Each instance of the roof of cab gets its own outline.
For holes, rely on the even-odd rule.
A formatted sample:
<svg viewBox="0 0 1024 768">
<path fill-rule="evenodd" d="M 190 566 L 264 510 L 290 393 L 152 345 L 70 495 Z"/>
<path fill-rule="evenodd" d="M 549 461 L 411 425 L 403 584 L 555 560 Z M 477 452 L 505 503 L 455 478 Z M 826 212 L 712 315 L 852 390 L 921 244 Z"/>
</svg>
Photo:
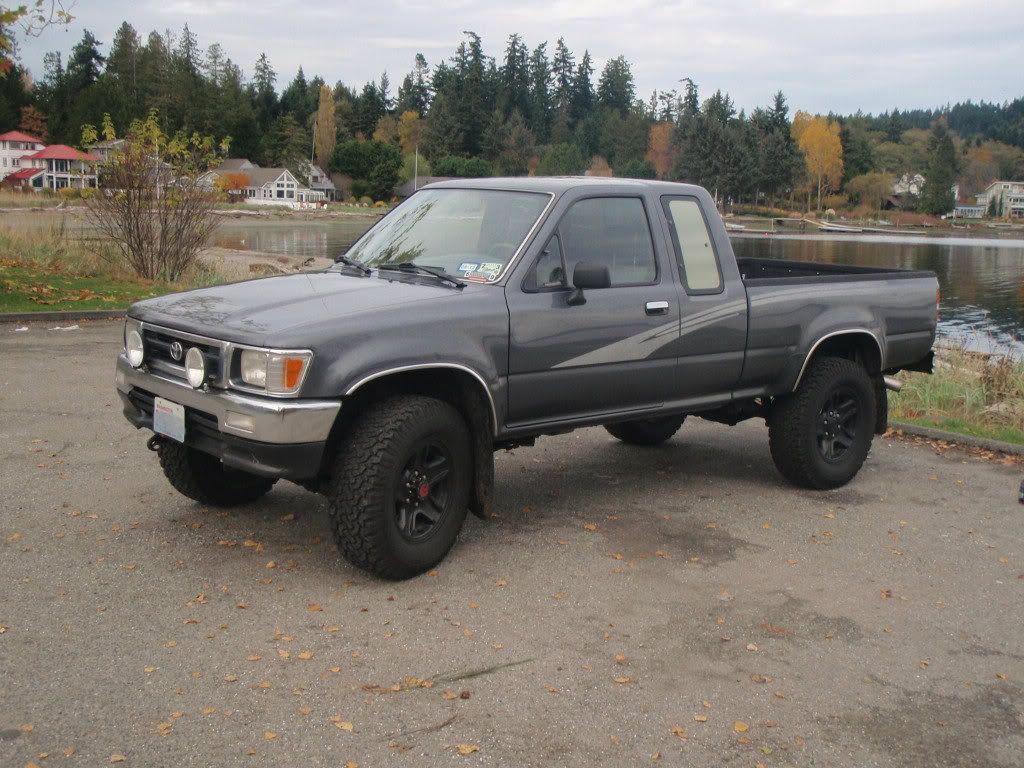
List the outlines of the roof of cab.
<svg viewBox="0 0 1024 768">
<path fill-rule="evenodd" d="M 558 195 L 568 190 L 584 187 L 594 189 L 604 188 L 629 189 L 653 189 L 668 194 L 692 194 L 701 188 L 693 185 L 664 181 L 609 177 L 580 176 L 568 177 L 503 177 L 464 179 L 457 179 L 429 184 L 420 189 L 443 189 L 447 188 L 484 189 L 535 192 Z"/>
</svg>

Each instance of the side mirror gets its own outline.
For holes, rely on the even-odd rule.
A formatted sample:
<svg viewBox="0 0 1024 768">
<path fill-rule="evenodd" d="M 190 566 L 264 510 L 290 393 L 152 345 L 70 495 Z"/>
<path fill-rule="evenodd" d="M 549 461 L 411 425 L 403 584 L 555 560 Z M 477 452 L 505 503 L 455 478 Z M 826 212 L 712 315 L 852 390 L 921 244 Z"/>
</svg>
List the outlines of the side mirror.
<svg viewBox="0 0 1024 768">
<path fill-rule="evenodd" d="M 610 273 L 607 266 L 589 262 L 578 262 L 575 266 L 573 273 L 573 285 L 575 289 L 566 302 L 571 306 L 581 305 L 585 303 L 584 289 L 602 289 L 611 287 Z"/>
</svg>

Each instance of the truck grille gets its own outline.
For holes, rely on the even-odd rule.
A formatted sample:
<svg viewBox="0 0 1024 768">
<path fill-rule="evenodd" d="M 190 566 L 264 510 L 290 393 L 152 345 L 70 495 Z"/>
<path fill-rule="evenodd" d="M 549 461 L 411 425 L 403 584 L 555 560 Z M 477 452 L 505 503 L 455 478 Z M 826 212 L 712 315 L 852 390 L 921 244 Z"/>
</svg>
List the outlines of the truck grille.
<svg viewBox="0 0 1024 768">
<path fill-rule="evenodd" d="M 171 346 L 176 341 L 180 343 L 185 352 L 191 347 L 198 347 L 205 356 L 207 370 L 215 381 L 221 379 L 223 375 L 222 360 L 224 351 L 220 345 L 177 336 L 170 332 L 143 327 L 143 336 L 145 355 L 145 361 L 155 369 L 179 378 L 185 379 L 184 364 L 184 357 L 176 361 L 171 354 Z"/>
</svg>

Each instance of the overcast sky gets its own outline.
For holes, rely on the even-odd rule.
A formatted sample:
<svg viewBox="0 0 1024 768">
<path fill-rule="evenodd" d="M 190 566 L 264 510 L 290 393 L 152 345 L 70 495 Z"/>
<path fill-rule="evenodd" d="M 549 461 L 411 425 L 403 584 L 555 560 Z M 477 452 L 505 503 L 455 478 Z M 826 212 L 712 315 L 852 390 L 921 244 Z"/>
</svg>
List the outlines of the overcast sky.
<svg viewBox="0 0 1024 768">
<path fill-rule="evenodd" d="M 107 46 L 125 16 L 144 38 L 150 30 L 179 29 L 187 22 L 203 47 L 217 40 L 248 77 L 260 50 L 268 53 L 282 89 L 301 64 L 308 78 L 319 73 L 331 84 L 339 80 L 358 87 L 387 69 L 395 90 L 419 51 L 432 66 L 452 53 L 467 29 L 482 35 L 486 53 L 500 59 L 508 34 L 519 31 L 530 47 L 562 35 L 577 58 L 589 48 L 598 73 L 606 60 L 621 53 L 631 61 L 639 93 L 645 99 L 653 89 L 672 89 L 687 75 L 699 84 L 703 98 L 718 87 L 730 93 L 739 107 L 766 104 L 775 90 L 783 89 L 792 107 L 815 112 L 879 112 L 894 107 L 932 107 L 967 99 L 1001 102 L 1024 95 L 1024 1 L 988 0 L 982 4 L 947 0 L 767 0 L 710 2 L 663 0 L 514 0 L 494 4 L 477 0 L 375 0 L 359 2 L 260 0 L 77 0 L 74 23 L 67 29 L 53 29 L 21 45 L 22 61 L 38 76 L 44 51 L 70 49 L 87 27 Z"/>
</svg>

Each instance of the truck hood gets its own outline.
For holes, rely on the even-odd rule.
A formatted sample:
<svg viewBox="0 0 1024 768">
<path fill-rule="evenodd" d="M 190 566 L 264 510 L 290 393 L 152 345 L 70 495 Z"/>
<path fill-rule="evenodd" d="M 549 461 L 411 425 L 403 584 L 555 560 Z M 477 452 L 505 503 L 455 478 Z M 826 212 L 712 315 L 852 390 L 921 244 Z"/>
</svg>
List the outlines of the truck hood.
<svg viewBox="0 0 1024 768">
<path fill-rule="evenodd" d="M 407 278 L 387 279 L 357 276 L 335 271 L 323 271 L 271 277 L 171 294 L 138 302 L 130 308 L 129 315 L 142 321 L 234 342 L 262 345 L 281 332 L 309 324 L 322 324 L 327 320 L 386 309 L 399 305 L 456 297 L 461 292 L 448 286 L 434 284 L 431 279 Z"/>
</svg>

